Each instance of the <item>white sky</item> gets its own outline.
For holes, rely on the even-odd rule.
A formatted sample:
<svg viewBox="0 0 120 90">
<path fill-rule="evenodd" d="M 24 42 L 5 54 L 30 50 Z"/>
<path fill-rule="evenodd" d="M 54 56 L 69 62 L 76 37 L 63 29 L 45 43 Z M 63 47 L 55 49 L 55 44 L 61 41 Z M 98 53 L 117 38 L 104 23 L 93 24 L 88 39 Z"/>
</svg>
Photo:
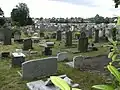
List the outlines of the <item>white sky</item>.
<svg viewBox="0 0 120 90">
<path fill-rule="evenodd" d="M 97 14 L 101 15 L 106 17 L 106 16 L 110 17 L 114 15 L 120 15 L 120 9 L 116 9 L 114 8 L 114 4 L 113 0 L 91 0 L 91 2 L 95 5 L 97 5 L 97 7 L 93 7 L 91 6 L 74 4 L 70 3 L 66 3 L 61 1 L 62 2 L 55 0 L 57 1 L 43 0 L 0 0 L 0 6 L 4 12 L 6 17 L 10 17 L 10 13 L 15 6 L 20 2 L 26 3 L 29 8 L 30 12 L 30 16 L 33 17 L 38 17 L 38 18 L 42 17 L 46 18 L 51 17 L 84 17 L 82 18 L 92 17 L 96 15 Z"/>
</svg>

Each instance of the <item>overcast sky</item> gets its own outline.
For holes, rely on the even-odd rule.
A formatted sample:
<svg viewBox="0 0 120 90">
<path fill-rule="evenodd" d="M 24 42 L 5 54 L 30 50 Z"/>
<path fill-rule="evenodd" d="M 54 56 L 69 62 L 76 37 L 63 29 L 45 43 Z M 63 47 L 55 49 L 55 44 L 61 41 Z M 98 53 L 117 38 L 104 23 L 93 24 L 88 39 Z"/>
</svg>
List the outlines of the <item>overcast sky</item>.
<svg viewBox="0 0 120 90">
<path fill-rule="evenodd" d="M 19 3 L 26 3 L 29 8 L 30 12 L 30 16 L 33 17 L 38 17 L 38 18 L 42 17 L 46 18 L 51 17 L 81 17 L 85 18 L 89 17 L 93 17 L 97 14 L 98 14 L 105 17 L 107 16 L 110 17 L 114 15 L 120 15 L 120 9 L 118 8 L 119 9 L 114 8 L 114 4 L 113 0 L 0 0 L 0 6 L 4 12 L 6 17 L 10 17 L 10 13 L 15 6 Z"/>
</svg>

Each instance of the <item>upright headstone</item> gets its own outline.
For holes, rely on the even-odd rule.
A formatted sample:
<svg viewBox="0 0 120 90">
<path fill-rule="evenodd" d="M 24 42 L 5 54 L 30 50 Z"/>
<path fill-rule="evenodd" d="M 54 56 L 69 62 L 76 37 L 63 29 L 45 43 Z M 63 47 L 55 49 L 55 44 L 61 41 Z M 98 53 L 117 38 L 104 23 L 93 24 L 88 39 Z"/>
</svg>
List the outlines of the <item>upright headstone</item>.
<svg viewBox="0 0 120 90">
<path fill-rule="evenodd" d="M 57 30 L 57 41 L 61 41 L 62 37 L 60 29 L 58 32 Z"/>
<path fill-rule="evenodd" d="M 23 44 L 23 48 L 24 50 L 28 50 L 33 48 L 32 45 L 32 40 L 30 39 L 25 39 Z"/>
<path fill-rule="evenodd" d="M 21 33 L 18 31 L 17 30 L 14 34 L 14 40 L 20 40 L 21 36 Z"/>
<path fill-rule="evenodd" d="M 89 32 L 88 34 L 90 35 L 88 35 L 90 39 L 91 37 L 92 39 L 92 27 L 91 29 L 90 27 Z"/>
<path fill-rule="evenodd" d="M 81 32 L 81 33 L 78 43 L 78 51 L 83 52 L 87 52 L 88 48 L 88 36 L 87 38 L 85 32 Z"/>
<path fill-rule="evenodd" d="M 22 75 L 23 79 L 33 79 L 39 77 L 51 75 L 56 73 L 57 71 L 57 58 L 55 57 L 48 57 L 50 58 L 46 58 L 34 60 L 30 60 L 23 63 L 22 64 Z"/>
<path fill-rule="evenodd" d="M 44 37 L 45 36 L 43 32 L 40 32 L 40 37 Z"/>
<path fill-rule="evenodd" d="M 99 42 L 99 29 L 96 29 L 95 32 L 95 38 L 94 42 L 97 43 Z"/>
<path fill-rule="evenodd" d="M 11 45 L 12 32 L 13 31 L 7 28 L 5 28 L 4 31 L 4 45 Z"/>
<path fill-rule="evenodd" d="M 4 28 L 0 28 L 0 41 L 3 41 L 4 39 Z"/>
<path fill-rule="evenodd" d="M 72 31 L 67 31 L 66 34 L 66 46 L 72 46 Z"/>
</svg>

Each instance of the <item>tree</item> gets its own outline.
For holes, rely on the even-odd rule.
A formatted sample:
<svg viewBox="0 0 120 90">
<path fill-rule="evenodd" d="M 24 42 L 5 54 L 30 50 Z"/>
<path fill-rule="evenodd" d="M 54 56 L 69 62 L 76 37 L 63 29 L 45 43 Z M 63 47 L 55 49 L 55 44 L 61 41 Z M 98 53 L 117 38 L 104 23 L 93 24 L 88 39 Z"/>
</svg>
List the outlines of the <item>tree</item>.
<svg viewBox="0 0 120 90">
<path fill-rule="evenodd" d="M 0 16 L 4 16 L 4 13 L 2 9 L 0 7 Z"/>
<path fill-rule="evenodd" d="M 16 5 L 15 9 L 14 7 L 11 13 L 11 17 L 14 24 L 17 25 L 24 26 L 28 24 L 30 24 L 29 20 L 30 21 L 31 20 L 29 14 L 29 7 L 28 9 L 27 4 L 23 3 L 18 3 L 20 4 Z M 31 24 L 32 24 L 33 23 L 31 23 Z"/>
<path fill-rule="evenodd" d="M 0 26 L 3 26 L 5 23 L 5 19 L 3 10 L 0 8 Z"/>
<path fill-rule="evenodd" d="M 94 18 L 94 22 L 97 24 L 103 23 L 104 21 L 104 17 L 100 16 L 97 14 Z"/>
<path fill-rule="evenodd" d="M 109 22 L 110 24 L 110 19 L 107 17 L 104 19 L 104 23 L 108 24 Z"/>
<path fill-rule="evenodd" d="M 115 4 L 115 8 L 118 8 L 118 5 L 120 5 L 120 0 L 113 0 Z"/>
</svg>

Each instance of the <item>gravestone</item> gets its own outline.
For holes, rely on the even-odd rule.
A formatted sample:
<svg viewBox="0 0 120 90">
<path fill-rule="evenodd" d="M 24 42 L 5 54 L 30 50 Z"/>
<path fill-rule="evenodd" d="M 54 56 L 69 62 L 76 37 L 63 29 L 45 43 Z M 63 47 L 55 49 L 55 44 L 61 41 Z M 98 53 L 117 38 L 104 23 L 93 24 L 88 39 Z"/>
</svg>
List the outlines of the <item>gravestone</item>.
<svg viewBox="0 0 120 90">
<path fill-rule="evenodd" d="M 10 56 L 10 52 L 2 52 L 1 55 L 2 58 L 8 58 Z"/>
<path fill-rule="evenodd" d="M 51 47 L 45 47 L 43 52 L 41 52 L 45 55 L 52 55 L 52 52 Z"/>
<path fill-rule="evenodd" d="M 88 37 L 91 38 L 92 38 L 92 28 L 90 28 L 88 33 Z"/>
<path fill-rule="evenodd" d="M 25 79 L 33 79 L 39 77 L 51 75 L 56 73 L 57 71 L 57 58 L 55 57 L 48 57 L 50 58 L 46 58 L 34 60 L 30 60 L 23 63 L 22 64 L 22 78 Z"/>
<path fill-rule="evenodd" d="M 57 54 L 57 60 L 60 61 L 68 60 L 68 53 L 66 52 L 61 52 Z"/>
<path fill-rule="evenodd" d="M 44 37 L 45 36 L 43 32 L 40 32 L 40 37 Z"/>
<path fill-rule="evenodd" d="M 83 52 L 87 52 L 88 48 L 88 36 L 87 38 L 85 32 L 81 32 L 80 39 L 79 37 L 78 44 L 78 51 Z"/>
<path fill-rule="evenodd" d="M 80 67 L 81 65 L 82 67 L 83 63 L 84 57 L 82 56 L 77 56 L 73 57 L 73 68 L 79 69 Z"/>
<path fill-rule="evenodd" d="M 47 47 L 52 47 L 50 48 L 54 47 L 55 43 L 53 42 L 46 42 Z"/>
<path fill-rule="evenodd" d="M 66 44 L 64 45 L 68 46 L 72 46 L 72 31 L 67 31 L 66 34 Z"/>
<path fill-rule="evenodd" d="M 0 41 L 3 41 L 4 39 L 4 28 L 0 28 Z"/>
<path fill-rule="evenodd" d="M 12 53 L 12 67 L 19 66 L 21 67 L 22 63 L 25 62 L 25 55 L 24 54 L 19 52 L 19 54 L 17 51 L 16 53 Z"/>
<path fill-rule="evenodd" d="M 107 65 L 108 65 L 108 63 L 112 60 L 110 59 L 109 59 L 107 55 L 97 55 L 99 56 L 91 57 L 84 57 L 86 56 L 82 57 L 80 56 L 81 57 L 77 56 L 73 59 L 74 63 L 73 63 L 75 68 L 80 69 L 85 71 L 86 70 L 94 70 L 92 71 L 96 70 L 102 72 L 103 72 L 107 69 L 103 68 Z"/>
<path fill-rule="evenodd" d="M 99 29 L 96 29 L 95 32 L 95 38 L 94 42 L 97 43 L 99 42 Z"/>
<path fill-rule="evenodd" d="M 4 45 L 11 45 L 12 32 L 13 31 L 7 28 L 5 28 L 4 31 Z"/>
<path fill-rule="evenodd" d="M 62 33 L 59 29 L 59 31 L 57 31 L 57 41 L 61 41 L 62 37 Z"/>
<path fill-rule="evenodd" d="M 18 31 L 17 30 L 14 34 L 14 38 L 15 42 L 16 40 L 20 40 L 21 36 L 21 33 Z"/>
<path fill-rule="evenodd" d="M 32 44 L 32 40 L 30 39 L 25 39 L 23 45 L 23 49 L 26 50 L 33 49 Z"/>
</svg>

